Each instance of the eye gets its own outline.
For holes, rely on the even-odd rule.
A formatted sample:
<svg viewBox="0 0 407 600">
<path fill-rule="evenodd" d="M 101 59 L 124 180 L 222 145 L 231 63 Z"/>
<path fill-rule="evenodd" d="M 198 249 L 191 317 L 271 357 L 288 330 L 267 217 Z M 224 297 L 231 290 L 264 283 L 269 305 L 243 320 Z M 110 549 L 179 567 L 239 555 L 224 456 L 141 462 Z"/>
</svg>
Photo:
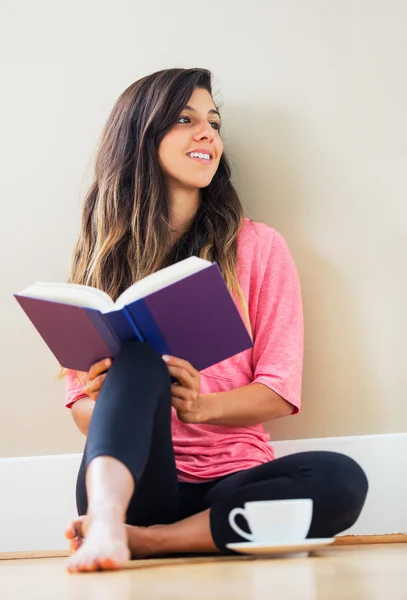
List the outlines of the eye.
<svg viewBox="0 0 407 600">
<path fill-rule="evenodd" d="M 182 124 L 186 123 L 190 123 L 191 121 L 191 119 L 187 116 L 180 116 L 178 120 L 178 122 Z"/>
<path fill-rule="evenodd" d="M 221 123 L 216 121 L 210 123 L 213 128 L 218 131 L 219 131 L 221 127 Z"/>
</svg>

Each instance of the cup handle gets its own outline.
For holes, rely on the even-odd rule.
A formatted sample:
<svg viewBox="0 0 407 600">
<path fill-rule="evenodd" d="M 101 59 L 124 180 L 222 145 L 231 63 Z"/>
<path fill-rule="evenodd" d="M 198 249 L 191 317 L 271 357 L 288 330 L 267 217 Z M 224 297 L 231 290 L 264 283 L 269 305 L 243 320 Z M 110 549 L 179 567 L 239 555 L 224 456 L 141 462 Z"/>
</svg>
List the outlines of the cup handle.
<svg viewBox="0 0 407 600">
<path fill-rule="evenodd" d="M 244 538 L 250 541 L 254 541 L 254 536 L 244 531 L 236 524 L 235 519 L 236 515 L 242 515 L 247 521 L 247 518 L 245 510 L 239 507 L 233 509 L 229 514 L 228 521 L 229 519 L 229 524 L 234 531 Z"/>
</svg>

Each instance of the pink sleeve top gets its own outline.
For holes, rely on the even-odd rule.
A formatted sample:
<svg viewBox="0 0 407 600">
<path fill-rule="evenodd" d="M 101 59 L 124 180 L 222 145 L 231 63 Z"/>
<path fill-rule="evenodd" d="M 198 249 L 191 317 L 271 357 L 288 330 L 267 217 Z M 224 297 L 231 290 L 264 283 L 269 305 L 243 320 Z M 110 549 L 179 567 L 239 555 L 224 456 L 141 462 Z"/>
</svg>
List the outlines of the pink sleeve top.
<svg viewBox="0 0 407 600">
<path fill-rule="evenodd" d="M 201 371 L 201 394 L 207 394 L 228 391 L 255 383 L 264 384 L 293 405 L 293 414 L 300 412 L 301 396 L 304 332 L 301 291 L 298 273 L 286 243 L 281 235 L 273 228 L 265 224 L 245 219 L 237 242 L 237 276 L 248 306 L 254 346 L 250 349 Z M 261 464 L 274 458 L 273 448 L 269 443 L 270 437 L 262 424 L 246 427 L 233 427 L 199 424 L 185 424 L 178 420 L 176 413 L 172 408 L 172 437 L 179 481 L 194 482 L 206 481 Z M 80 397 L 86 397 L 81 383 L 77 382 L 74 372 L 69 370 L 66 381 L 66 406 L 71 407 Z"/>
</svg>

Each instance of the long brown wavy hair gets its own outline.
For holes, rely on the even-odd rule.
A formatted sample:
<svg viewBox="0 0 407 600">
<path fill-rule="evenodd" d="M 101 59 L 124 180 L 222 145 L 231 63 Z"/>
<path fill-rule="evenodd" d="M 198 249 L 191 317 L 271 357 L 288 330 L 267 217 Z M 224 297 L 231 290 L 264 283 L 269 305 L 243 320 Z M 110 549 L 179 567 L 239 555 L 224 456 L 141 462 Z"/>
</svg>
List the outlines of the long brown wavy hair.
<svg viewBox="0 0 407 600">
<path fill-rule="evenodd" d="M 224 152 L 210 185 L 201 189 L 200 202 L 191 228 L 174 243 L 169 226 L 170 213 L 165 179 L 158 160 L 158 147 L 165 135 L 172 129 L 196 88 L 206 89 L 213 96 L 211 71 L 196 68 L 188 69 L 175 68 L 160 71 L 147 76 L 130 85 L 117 100 L 105 125 L 96 155 L 94 180 L 84 199 L 81 229 L 72 257 L 69 282 L 96 287 L 106 292 L 114 300 L 133 283 L 165 266 L 194 255 L 217 262 L 230 292 L 239 303 L 246 323 L 251 332 L 247 306 L 236 273 L 237 238 L 243 222 L 244 212 L 237 193 L 231 181 L 231 170 Z M 62 367 L 59 378 L 68 372 Z"/>
</svg>

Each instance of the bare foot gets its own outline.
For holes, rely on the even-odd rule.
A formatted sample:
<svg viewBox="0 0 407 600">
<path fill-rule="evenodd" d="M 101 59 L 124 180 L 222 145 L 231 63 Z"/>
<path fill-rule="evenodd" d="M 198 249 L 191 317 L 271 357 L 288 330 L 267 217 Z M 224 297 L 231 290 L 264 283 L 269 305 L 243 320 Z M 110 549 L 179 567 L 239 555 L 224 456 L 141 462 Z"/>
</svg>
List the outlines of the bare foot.
<svg viewBox="0 0 407 600">
<path fill-rule="evenodd" d="M 125 529 L 127 537 L 127 543 L 131 553 L 131 558 L 146 558 L 155 555 L 154 547 L 150 533 L 151 530 L 161 528 L 163 525 L 153 525 L 149 527 L 142 527 L 125 525 Z M 72 555 L 79 550 L 88 535 L 88 517 L 84 514 L 72 521 L 65 529 L 65 536 L 70 542 L 70 551 Z"/>
<path fill-rule="evenodd" d="M 89 516 L 81 517 L 65 530 L 65 536 L 71 540 L 71 549 L 74 553 L 68 560 L 66 564 L 68 571 L 73 572 L 120 569 L 130 557 L 130 550 L 128 546 L 126 528 L 116 510 L 106 509 L 102 512 L 99 512 L 91 518 Z"/>
</svg>

